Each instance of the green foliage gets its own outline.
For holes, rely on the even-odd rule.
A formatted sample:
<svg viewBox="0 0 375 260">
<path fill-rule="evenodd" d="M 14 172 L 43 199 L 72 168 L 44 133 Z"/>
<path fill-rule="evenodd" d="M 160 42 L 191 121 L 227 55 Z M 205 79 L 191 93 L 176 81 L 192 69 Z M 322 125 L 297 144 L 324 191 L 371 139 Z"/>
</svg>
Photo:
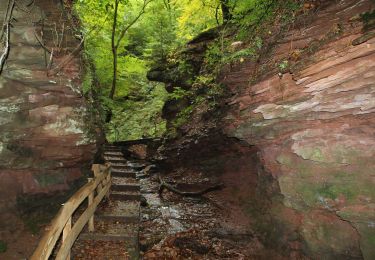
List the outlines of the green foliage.
<svg viewBox="0 0 375 260">
<path fill-rule="evenodd" d="M 178 114 L 176 118 L 173 122 L 173 127 L 178 128 L 185 124 L 189 119 L 191 115 L 194 110 L 194 106 L 190 106 L 186 108 L 179 113 Z"/>
<path fill-rule="evenodd" d="M 220 65 L 224 57 L 224 51 L 218 43 L 219 42 L 214 42 L 216 43 L 211 44 L 205 54 L 205 62 L 208 69 L 214 70 L 220 62 Z"/>
<path fill-rule="evenodd" d="M 263 40 L 269 32 L 263 25 L 275 18 L 277 14 L 285 19 L 293 19 L 291 13 L 300 7 L 299 1 L 295 0 L 280 1 L 276 0 L 227 0 L 227 5 L 233 19 L 225 24 L 223 20 L 222 8 L 223 0 L 184 0 L 174 1 L 154 0 L 148 6 L 144 15 L 136 23 L 131 26 L 120 45 L 118 51 L 118 78 L 116 92 L 113 100 L 108 98 L 112 82 L 113 66 L 111 44 L 111 36 L 114 11 L 114 3 L 110 0 L 77 0 L 74 5 L 75 10 L 82 23 L 82 33 L 85 37 L 85 55 L 92 63 L 94 70 L 88 70 L 84 76 L 82 89 L 85 95 L 92 90 L 92 86 L 97 82 L 100 87 L 96 90 L 103 111 L 112 111 L 112 120 L 106 125 L 107 137 L 110 141 L 141 138 L 143 136 L 161 136 L 165 130 L 165 123 L 161 116 L 162 107 L 167 99 L 178 99 L 188 96 L 192 100 L 206 100 L 215 107 L 217 98 L 223 90 L 215 84 L 215 74 L 223 64 L 240 61 L 246 58 L 258 59 L 259 51 L 264 47 Z M 209 46 L 205 56 L 204 76 L 193 75 L 197 73 L 190 63 L 184 61 L 185 57 L 181 49 L 190 40 L 202 32 L 220 26 L 220 37 Z M 204 95 L 193 98 L 191 93 L 178 88 L 171 94 L 167 94 L 162 85 L 150 83 L 146 77 L 146 72 L 154 65 L 163 65 L 163 63 L 176 64 L 169 72 L 171 79 L 182 83 L 177 85 L 184 87 L 195 84 L 206 91 Z M 118 14 L 118 29 L 115 38 L 119 39 L 119 31 L 129 25 L 139 12 L 144 0 L 125 0 L 120 2 Z M 243 41 L 245 45 L 240 48 L 234 48 L 230 45 L 237 40 Z M 184 118 L 191 114 L 190 109 L 180 113 L 179 117 Z M 289 11 L 279 14 L 280 9 Z"/>
<path fill-rule="evenodd" d="M 149 61 L 152 57 L 156 59 L 161 59 L 168 53 L 173 37 L 171 32 L 173 27 L 167 29 L 170 31 L 163 33 L 168 23 L 164 19 L 168 13 L 161 6 L 162 1 L 155 1 L 148 11 L 155 13 L 160 24 L 154 24 L 153 16 L 146 16 L 131 28 L 119 48 L 118 63 L 118 81 L 114 100 L 108 98 L 112 80 L 112 71 L 113 65 L 111 47 L 111 39 L 113 12 L 113 1 L 82 0 L 75 3 L 75 9 L 83 25 L 82 33 L 86 35 L 85 50 L 85 55 L 92 61 L 100 87 L 99 91 L 99 100 L 102 107 L 106 112 L 112 111 L 112 120 L 106 126 L 106 134 L 109 141 L 133 139 L 137 139 L 143 136 L 159 136 L 164 132 L 165 123 L 161 118 L 161 112 L 167 93 L 160 84 L 150 83 L 146 78 L 146 73 L 149 69 Z M 125 26 L 138 14 L 142 1 L 132 0 L 121 2 L 119 6 L 119 20 L 119 30 Z M 93 74 L 86 70 L 82 86 L 85 95 L 93 87 Z M 102 118 L 104 122 L 105 113 Z"/>
<path fill-rule="evenodd" d="M 375 10 L 374 10 L 367 12 L 361 15 L 361 18 L 363 22 L 364 26 L 364 31 L 367 31 L 375 28 Z"/>
<path fill-rule="evenodd" d="M 208 0 L 204 1 L 200 0 L 179 0 L 178 3 L 178 7 L 181 11 L 181 15 L 178 19 L 178 36 L 184 40 L 190 40 L 196 36 L 201 32 L 217 26 L 218 24 L 218 20 L 221 20 L 221 13 L 219 13 L 216 21 L 216 13 L 218 9 L 220 2 L 219 0 Z"/>
<path fill-rule="evenodd" d="M 163 84 L 155 84 L 153 90 L 144 98 L 138 100 L 134 99 L 131 99 L 124 102 L 117 101 L 117 103 L 113 109 L 114 116 L 111 122 L 107 126 L 107 137 L 110 141 L 123 140 L 132 140 L 139 139 L 143 137 L 150 137 L 161 136 L 165 131 L 165 121 L 161 119 L 161 111 L 167 96 L 165 92 Z"/>
<path fill-rule="evenodd" d="M 281 73 L 285 73 L 288 69 L 290 65 L 289 66 L 289 62 L 288 60 L 284 60 L 278 64 L 278 68 Z"/>
<path fill-rule="evenodd" d="M 1 240 L 0 241 L 0 253 L 5 253 L 7 250 L 7 243 L 5 241 Z"/>
<path fill-rule="evenodd" d="M 93 76 L 91 72 L 90 71 L 86 71 L 84 75 L 84 77 L 82 83 L 82 91 L 84 95 L 85 95 L 90 92 L 91 89 L 94 83 L 93 80 Z"/>
<path fill-rule="evenodd" d="M 251 48 L 246 48 L 233 53 L 233 54 L 230 55 L 224 60 L 228 62 L 239 60 L 242 58 L 253 57 L 255 57 L 257 53 L 255 49 L 250 47 Z"/>
<path fill-rule="evenodd" d="M 225 64 L 239 61 L 243 62 L 245 58 L 249 59 L 257 60 L 260 52 L 264 46 L 263 39 L 269 37 L 272 33 L 269 28 L 278 18 L 278 22 L 281 27 L 292 22 L 295 17 L 294 12 L 301 8 L 301 1 L 291 0 L 284 1 L 270 0 L 263 0 L 259 1 L 251 0 L 234 0 L 230 2 L 232 10 L 233 19 L 229 24 L 224 26 L 221 30 L 220 35 L 215 41 L 211 43 L 206 53 L 205 58 L 206 68 L 213 72 L 218 71 Z M 239 42 L 239 45 L 231 45 Z M 284 66 L 285 64 L 280 65 Z"/>
<path fill-rule="evenodd" d="M 211 44 L 208 49 L 205 56 L 205 64 L 207 69 L 214 72 L 218 70 L 222 65 L 238 61 L 243 61 L 244 58 L 252 58 L 254 59 L 258 57 L 258 53 L 262 46 L 262 41 L 260 37 L 256 37 L 256 39 L 245 48 L 237 50 L 233 50 L 230 45 L 230 41 L 225 41 L 220 43 L 219 39 Z"/>
<path fill-rule="evenodd" d="M 173 92 L 168 95 L 169 100 L 170 99 L 174 99 L 177 100 L 187 96 L 189 95 L 189 92 L 181 88 L 178 87 L 174 89 Z"/>
<path fill-rule="evenodd" d="M 200 75 L 197 77 L 196 78 L 195 83 L 201 84 L 203 85 L 207 85 L 215 83 L 215 77 L 213 75 L 209 74 L 210 75 Z"/>
</svg>

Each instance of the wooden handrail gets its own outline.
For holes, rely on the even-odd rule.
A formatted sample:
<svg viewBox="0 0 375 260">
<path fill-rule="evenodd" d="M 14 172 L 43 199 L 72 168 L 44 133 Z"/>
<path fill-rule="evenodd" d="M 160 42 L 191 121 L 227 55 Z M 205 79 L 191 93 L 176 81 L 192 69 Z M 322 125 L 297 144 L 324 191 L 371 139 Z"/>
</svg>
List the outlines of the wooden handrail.
<svg viewBox="0 0 375 260">
<path fill-rule="evenodd" d="M 61 208 L 56 216 L 52 221 L 39 243 L 30 260 L 48 260 L 53 251 L 59 238 L 62 237 L 62 243 L 60 247 L 57 251 L 56 259 L 63 260 L 70 259 L 70 254 L 72 246 L 86 224 L 89 223 L 89 230 L 90 232 L 94 231 L 94 214 L 97 207 L 106 194 L 108 196 L 111 185 L 111 175 L 109 166 L 95 164 L 91 167 L 94 173 L 94 179 L 90 178 L 88 183 L 78 190 Z M 76 210 L 87 198 L 88 200 L 88 206 L 87 208 L 72 226 L 72 216 Z"/>
</svg>

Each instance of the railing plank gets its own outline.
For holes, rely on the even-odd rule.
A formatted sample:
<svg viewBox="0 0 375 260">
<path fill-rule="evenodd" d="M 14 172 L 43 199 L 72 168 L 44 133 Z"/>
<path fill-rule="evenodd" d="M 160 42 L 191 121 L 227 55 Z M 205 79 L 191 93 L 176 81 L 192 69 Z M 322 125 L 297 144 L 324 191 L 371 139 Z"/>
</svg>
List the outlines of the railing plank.
<svg viewBox="0 0 375 260">
<path fill-rule="evenodd" d="M 89 218 L 88 225 L 89 232 L 94 232 L 94 214 Z M 88 207 L 89 207 L 93 204 L 94 198 L 94 192 L 92 192 L 88 197 Z M 101 182 L 98 186 L 98 187 L 101 186 L 102 183 Z M 100 192 L 97 193 L 100 194 Z"/>
<path fill-rule="evenodd" d="M 72 218 L 70 217 L 68 221 L 63 230 L 63 234 L 62 241 L 64 242 L 66 239 L 68 235 L 71 231 L 72 222 Z M 70 260 L 70 250 L 66 258 L 66 260 Z"/>
<path fill-rule="evenodd" d="M 88 221 L 91 215 L 93 215 L 98 205 L 101 201 L 109 189 L 110 187 L 110 183 L 106 183 L 105 188 L 98 195 L 93 201 L 93 202 L 85 211 L 80 217 L 74 225 L 71 231 L 64 242 L 62 244 L 56 257 L 56 260 L 65 260 L 70 251 L 70 250 L 78 236 Z"/>
<path fill-rule="evenodd" d="M 106 191 L 109 190 L 111 184 L 108 180 L 110 175 L 109 169 L 107 166 L 106 168 L 98 166 L 99 165 L 93 165 L 93 169 L 95 167 L 103 172 L 103 174 L 96 174 L 94 181 L 88 183 L 81 188 L 65 203 L 51 223 L 30 259 L 31 260 L 48 260 L 64 228 L 67 224 L 73 213 L 86 198 L 97 189 L 98 185 L 102 183 L 103 181 L 106 182 Z M 67 238 L 70 236 L 68 234 Z M 65 257 L 68 255 L 66 253 Z"/>
</svg>

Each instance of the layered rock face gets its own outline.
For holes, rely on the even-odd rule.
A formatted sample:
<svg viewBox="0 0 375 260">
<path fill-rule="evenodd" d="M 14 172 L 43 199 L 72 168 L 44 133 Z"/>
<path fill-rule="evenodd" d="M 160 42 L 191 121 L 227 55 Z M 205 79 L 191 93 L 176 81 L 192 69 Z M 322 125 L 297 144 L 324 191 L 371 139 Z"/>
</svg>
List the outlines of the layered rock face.
<svg viewBox="0 0 375 260">
<path fill-rule="evenodd" d="M 39 0 L 32 1 L 22 0 L 17 0 L 12 11 L 10 34 L 10 50 L 8 58 L 0 78 L 0 210 L 13 205 L 17 194 L 28 193 L 45 193 L 68 188 L 69 182 L 80 177 L 91 161 L 96 150 L 97 137 L 101 129 L 96 123 L 95 114 L 80 93 L 81 60 L 78 49 L 81 41 L 75 38 L 76 33 L 68 11 L 62 5 L 63 1 Z M 5 15 L 9 0 L 0 0 L 0 16 L 2 20 Z"/>
<path fill-rule="evenodd" d="M 373 0 L 352 1 L 325 1 L 316 13 L 292 28 L 281 40 L 277 41 L 271 53 L 258 64 L 246 62 L 229 67 L 224 71 L 222 80 L 236 96 L 231 101 L 229 110 L 224 123 L 224 131 L 228 136 L 235 137 L 257 147 L 260 160 L 264 167 L 264 171 L 272 176 L 278 187 L 275 198 L 281 195 L 281 200 L 273 203 L 269 211 L 273 218 L 279 222 L 279 226 L 274 226 L 273 232 L 288 242 L 290 248 L 301 250 L 317 259 L 344 258 L 356 258 L 375 259 L 375 253 L 375 61 L 375 33 L 371 29 L 371 21 L 367 21 L 360 15 L 375 8 Z M 303 245 L 296 244 L 297 237 L 303 241 Z"/>
</svg>

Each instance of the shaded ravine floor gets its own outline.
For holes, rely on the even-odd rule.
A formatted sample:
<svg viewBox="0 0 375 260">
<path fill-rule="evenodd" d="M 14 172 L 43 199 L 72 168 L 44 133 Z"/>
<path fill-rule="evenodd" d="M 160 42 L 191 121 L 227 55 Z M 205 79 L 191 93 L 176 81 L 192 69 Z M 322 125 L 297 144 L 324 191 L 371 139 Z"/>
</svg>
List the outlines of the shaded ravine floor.
<svg viewBox="0 0 375 260">
<path fill-rule="evenodd" d="M 183 197 L 168 191 L 163 191 L 163 196 L 159 197 L 158 190 L 159 186 L 158 177 L 154 175 L 148 178 L 140 180 L 144 197 L 147 201 L 147 206 L 141 208 L 141 214 L 140 247 L 143 252 L 143 259 L 255 259 L 271 257 L 273 259 L 281 259 L 283 258 L 271 251 L 265 249 L 257 237 L 247 225 L 235 219 L 229 214 L 232 208 L 226 208 L 221 202 L 222 191 L 211 192 L 199 197 Z M 175 171 L 175 174 L 171 173 L 163 179 L 178 187 L 183 186 L 185 190 L 193 190 L 200 183 L 203 187 L 209 180 L 199 175 L 189 174 L 184 175 Z M 181 183 L 195 183 L 192 185 L 181 185 Z"/>
<path fill-rule="evenodd" d="M 104 154 L 106 161 L 112 164 L 112 188 L 109 199 L 104 200 L 99 206 L 95 216 L 95 232 L 89 233 L 86 228 L 75 243 L 72 250 L 72 259 L 96 259 L 100 260 L 119 259 L 240 259 L 288 259 L 266 248 L 260 241 L 257 234 L 251 230 L 250 226 L 240 218 L 236 203 L 228 203 L 228 197 L 233 196 L 227 189 L 211 192 L 199 197 L 184 197 L 166 190 L 159 195 L 159 173 L 156 166 L 147 161 L 124 158 L 119 147 L 106 146 Z M 162 175 L 163 180 L 183 190 L 201 189 L 206 185 L 211 185 L 218 180 L 199 171 L 181 167 L 170 170 L 167 175 Z M 77 217 L 84 208 L 77 210 Z"/>
<path fill-rule="evenodd" d="M 122 157 L 121 148 L 107 146 L 104 153 L 106 161 L 111 163 L 113 180 L 110 197 L 99 205 L 96 215 L 94 233 L 83 232 L 75 244 L 72 253 L 73 259 L 146 259 L 281 259 L 286 259 L 275 252 L 268 250 L 259 240 L 257 234 L 252 231 L 249 225 L 238 216 L 235 204 L 228 207 L 224 202 L 229 195 L 222 190 L 211 192 L 199 197 L 187 197 L 181 196 L 167 190 L 159 194 L 159 173 L 156 166 L 144 160 L 136 160 Z M 164 181 L 182 189 L 192 191 L 211 185 L 216 181 L 186 168 L 184 172 L 173 170 L 163 177 Z"/>
</svg>

